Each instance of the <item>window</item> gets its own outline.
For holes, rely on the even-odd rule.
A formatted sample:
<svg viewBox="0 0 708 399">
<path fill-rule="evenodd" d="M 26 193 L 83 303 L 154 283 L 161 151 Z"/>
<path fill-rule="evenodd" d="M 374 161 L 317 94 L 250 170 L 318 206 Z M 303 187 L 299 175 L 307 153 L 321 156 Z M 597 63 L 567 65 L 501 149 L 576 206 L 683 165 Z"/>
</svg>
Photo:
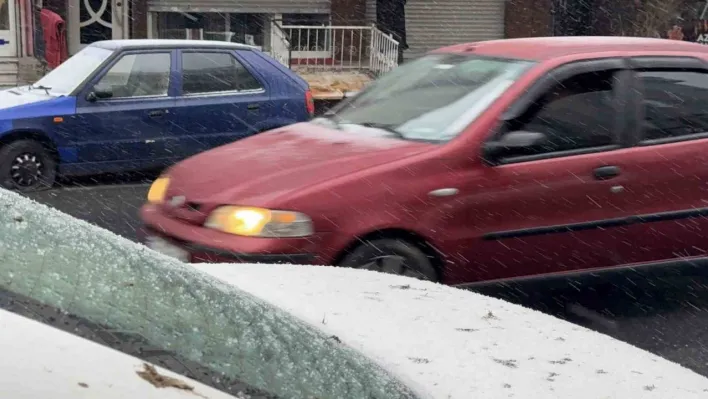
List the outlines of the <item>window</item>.
<svg viewBox="0 0 708 399">
<path fill-rule="evenodd" d="M 655 70 L 653 71 L 641 71 L 636 74 L 644 89 L 643 103 L 645 114 L 643 125 L 643 140 L 657 140 L 677 138 L 690 135 L 708 132 L 708 110 L 705 109 L 705 105 L 708 101 L 708 74 L 694 71 L 685 71 Z"/>
<path fill-rule="evenodd" d="M 60 95 L 68 95 L 81 86 L 86 79 L 92 74 L 107 60 L 113 55 L 113 51 L 93 46 L 87 46 L 76 54 L 68 59 L 39 80 L 34 85 L 48 87 L 51 92 Z"/>
<path fill-rule="evenodd" d="M 364 91 L 332 110 L 332 117 L 328 123 L 336 122 L 342 125 L 360 125 L 387 129 L 394 132 L 403 139 L 436 142 L 447 142 L 459 134 L 507 90 L 533 63 L 519 60 L 495 58 L 463 54 L 430 54 L 396 68 L 370 84 Z"/>
<path fill-rule="evenodd" d="M 188 12 L 157 12 L 155 20 L 155 33 L 158 38 L 165 39 L 190 39 L 223 41 L 247 44 L 262 47 L 265 39 L 270 37 L 270 31 L 264 33 L 266 22 L 270 19 L 269 14 L 247 13 L 233 13 L 211 12 L 204 13 Z"/>
<path fill-rule="evenodd" d="M 199 40 L 203 39 L 203 34 L 204 30 L 217 29 L 224 33 L 224 16 L 214 13 L 207 14 L 195 13 L 163 12 L 155 13 L 155 29 L 156 37 L 162 39 L 194 39 Z"/>
<path fill-rule="evenodd" d="M 128 54 L 119 59 L 101 79 L 95 87 L 100 90 L 112 92 L 112 98 L 124 98 L 150 96 L 166 96 L 168 92 L 170 77 L 171 57 L 169 53 L 147 53 L 145 54 Z"/>
<path fill-rule="evenodd" d="M 545 153 L 587 149 L 615 144 L 614 114 L 616 108 L 613 101 L 613 91 L 614 71 L 603 71 L 576 75 L 555 85 L 530 107 L 525 114 L 508 126 L 507 132 L 520 130 L 544 133 L 547 137 L 547 141 L 541 150 L 533 150 L 530 155 Z"/>
<path fill-rule="evenodd" d="M 0 0 L 0 30 L 10 30 L 10 21 L 9 4 L 9 0 Z"/>
<path fill-rule="evenodd" d="M 263 46 L 265 41 L 270 39 L 270 30 L 265 28 L 266 22 L 270 18 L 265 14 L 235 13 L 229 15 L 231 42 L 243 43 L 249 45 Z M 208 35 L 205 39 L 209 39 Z"/>
<path fill-rule="evenodd" d="M 201 53 L 193 52 L 187 52 L 182 54 L 183 80 L 183 94 L 212 93 L 234 91 L 257 90 L 263 88 L 251 73 L 230 54 L 226 53 L 206 52 Z"/>
</svg>

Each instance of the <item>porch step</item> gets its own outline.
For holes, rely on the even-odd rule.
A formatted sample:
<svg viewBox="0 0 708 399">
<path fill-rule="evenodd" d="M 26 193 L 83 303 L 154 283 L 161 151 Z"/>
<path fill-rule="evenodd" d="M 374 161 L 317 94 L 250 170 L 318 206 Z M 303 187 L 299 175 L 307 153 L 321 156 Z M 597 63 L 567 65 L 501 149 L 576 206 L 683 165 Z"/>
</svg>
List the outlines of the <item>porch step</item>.
<svg viewBox="0 0 708 399">
<path fill-rule="evenodd" d="M 17 86 L 18 81 L 17 80 L 17 74 L 15 73 L 0 73 L 0 87 L 12 87 Z"/>
<path fill-rule="evenodd" d="M 347 92 L 356 92 L 361 90 L 369 83 L 373 80 L 368 74 L 357 72 L 346 72 L 322 71 L 320 72 L 300 72 L 298 73 L 309 85 L 315 100 L 339 100 L 344 98 Z"/>
<path fill-rule="evenodd" d="M 0 87 L 8 87 L 16 86 L 18 81 L 18 76 L 19 60 L 16 58 L 0 58 Z"/>
</svg>

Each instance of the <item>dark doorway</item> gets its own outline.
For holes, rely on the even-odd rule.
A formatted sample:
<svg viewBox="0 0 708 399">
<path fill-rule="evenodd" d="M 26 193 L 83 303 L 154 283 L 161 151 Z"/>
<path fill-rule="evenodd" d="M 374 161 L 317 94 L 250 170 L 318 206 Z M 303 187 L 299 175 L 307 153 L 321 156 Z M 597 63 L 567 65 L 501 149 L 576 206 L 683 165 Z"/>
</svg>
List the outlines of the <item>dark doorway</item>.
<svg viewBox="0 0 708 399">
<path fill-rule="evenodd" d="M 398 55 L 398 62 L 400 65 L 403 61 L 403 53 L 408 47 L 406 37 L 405 6 L 407 0 L 377 0 L 376 5 L 376 24 L 378 28 L 385 33 L 393 35 L 393 38 L 399 42 Z"/>
</svg>

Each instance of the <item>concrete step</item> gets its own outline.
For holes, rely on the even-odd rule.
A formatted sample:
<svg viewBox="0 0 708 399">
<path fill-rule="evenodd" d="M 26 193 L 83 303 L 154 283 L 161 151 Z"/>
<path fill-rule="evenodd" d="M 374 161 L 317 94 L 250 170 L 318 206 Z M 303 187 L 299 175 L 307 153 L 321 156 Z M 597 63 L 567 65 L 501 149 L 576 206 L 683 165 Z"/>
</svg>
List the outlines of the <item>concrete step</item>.
<svg viewBox="0 0 708 399">
<path fill-rule="evenodd" d="M 13 87 L 17 85 L 17 75 L 15 74 L 6 74 L 0 73 L 0 86 L 4 87 L 8 86 Z"/>
<path fill-rule="evenodd" d="M 6 58 L 2 57 L 4 58 L 0 58 L 0 73 L 7 72 L 12 72 L 16 73 L 18 69 L 19 65 L 19 60 L 15 58 Z"/>
<path fill-rule="evenodd" d="M 18 79 L 19 61 L 15 58 L 0 58 L 0 86 L 16 86 Z"/>
</svg>

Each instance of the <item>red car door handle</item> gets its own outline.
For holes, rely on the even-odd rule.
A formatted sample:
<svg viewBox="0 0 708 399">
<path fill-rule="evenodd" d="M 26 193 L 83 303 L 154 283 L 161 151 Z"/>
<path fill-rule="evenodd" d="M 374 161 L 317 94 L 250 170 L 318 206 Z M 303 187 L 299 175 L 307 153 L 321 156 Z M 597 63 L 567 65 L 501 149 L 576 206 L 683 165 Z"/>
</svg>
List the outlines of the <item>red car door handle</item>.
<svg viewBox="0 0 708 399">
<path fill-rule="evenodd" d="M 605 166 L 594 169 L 594 175 L 595 179 L 600 180 L 605 180 L 613 178 L 619 175 L 621 171 L 619 167 L 615 166 Z"/>
</svg>

